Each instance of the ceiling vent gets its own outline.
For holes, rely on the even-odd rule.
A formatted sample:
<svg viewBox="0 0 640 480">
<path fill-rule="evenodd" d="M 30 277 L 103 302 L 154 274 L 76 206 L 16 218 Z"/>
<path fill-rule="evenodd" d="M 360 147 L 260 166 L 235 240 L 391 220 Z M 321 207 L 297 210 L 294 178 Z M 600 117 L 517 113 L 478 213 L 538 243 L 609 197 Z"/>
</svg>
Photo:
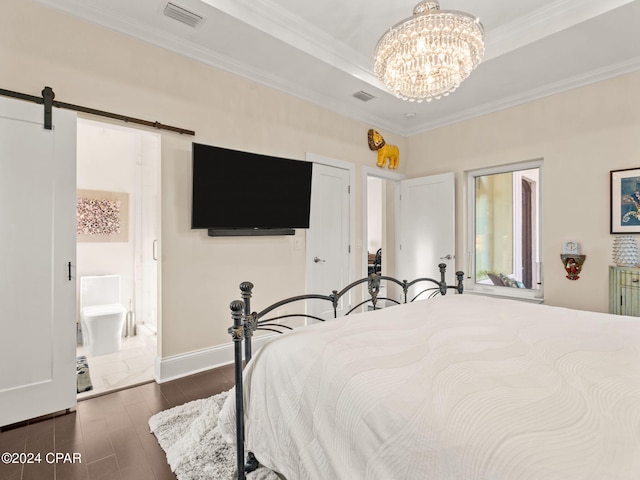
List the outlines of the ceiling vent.
<svg viewBox="0 0 640 480">
<path fill-rule="evenodd" d="M 368 93 L 363 91 L 360 91 L 353 94 L 354 97 L 364 102 L 370 101 L 371 100 L 375 98 L 374 96 Z"/>
<path fill-rule="evenodd" d="M 204 19 L 203 17 L 170 2 L 166 5 L 163 13 L 167 16 L 181 22 L 194 28 L 198 26 Z"/>
</svg>

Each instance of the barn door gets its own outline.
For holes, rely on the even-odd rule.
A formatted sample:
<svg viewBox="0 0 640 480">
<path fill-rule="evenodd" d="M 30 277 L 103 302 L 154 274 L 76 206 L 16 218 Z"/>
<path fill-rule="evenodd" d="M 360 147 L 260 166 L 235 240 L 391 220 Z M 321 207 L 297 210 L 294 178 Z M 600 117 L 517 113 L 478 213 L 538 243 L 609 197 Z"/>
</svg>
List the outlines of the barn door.
<svg viewBox="0 0 640 480">
<path fill-rule="evenodd" d="M 0 391 L 0 427 L 72 407 L 76 405 L 76 374 L 75 359 L 76 337 L 75 285 L 76 203 L 76 113 L 59 110 L 53 111 L 53 130 L 43 129 L 43 106 L 0 97 L 0 230 Z"/>
</svg>

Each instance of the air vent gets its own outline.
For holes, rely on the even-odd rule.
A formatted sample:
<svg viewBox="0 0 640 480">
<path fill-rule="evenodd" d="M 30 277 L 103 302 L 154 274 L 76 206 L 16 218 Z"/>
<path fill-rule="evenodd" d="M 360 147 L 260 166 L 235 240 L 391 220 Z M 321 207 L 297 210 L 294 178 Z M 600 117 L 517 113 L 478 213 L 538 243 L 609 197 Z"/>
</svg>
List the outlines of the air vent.
<svg viewBox="0 0 640 480">
<path fill-rule="evenodd" d="M 353 94 L 354 97 L 364 102 L 370 101 L 371 100 L 375 98 L 374 96 L 368 93 L 363 91 L 360 91 Z"/>
<path fill-rule="evenodd" d="M 198 26 L 204 19 L 203 17 L 174 4 L 170 2 L 165 6 L 164 15 L 174 19 L 181 22 L 194 28 Z"/>
</svg>

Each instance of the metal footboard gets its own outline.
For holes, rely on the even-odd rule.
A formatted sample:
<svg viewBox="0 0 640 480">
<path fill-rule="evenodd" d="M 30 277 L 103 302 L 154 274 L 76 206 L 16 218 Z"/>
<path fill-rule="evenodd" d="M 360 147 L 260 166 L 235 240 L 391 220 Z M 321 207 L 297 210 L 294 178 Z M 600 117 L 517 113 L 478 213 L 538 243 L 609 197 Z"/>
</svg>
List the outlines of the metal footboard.
<svg viewBox="0 0 640 480">
<path fill-rule="evenodd" d="M 241 282 L 240 287 L 241 299 L 231 302 L 230 307 L 233 325 L 228 329 L 234 344 L 235 384 L 237 467 L 237 480 L 245 480 L 245 474 L 258 468 L 258 462 L 250 451 L 245 460 L 244 431 L 243 373 L 244 365 L 252 359 L 252 341 L 253 333 L 258 330 L 282 333 L 293 328 L 279 323 L 280 320 L 293 317 L 324 321 L 322 318 L 304 313 L 270 316 L 268 315 L 286 305 L 313 300 L 327 301 L 333 306 L 333 318 L 337 318 L 340 299 L 354 291 L 360 285 L 367 284 L 368 297 L 350 309 L 345 315 L 349 315 L 369 303 L 373 310 L 378 310 L 380 301 L 387 301 L 393 304 L 410 303 L 420 298 L 431 298 L 437 295 L 446 295 L 448 290 L 453 289 L 459 294 L 463 293 L 463 272 L 456 271 L 456 285 L 448 286 L 445 281 L 446 264 L 439 264 L 440 280 L 426 277 L 408 281 L 373 273 L 366 277 L 355 281 L 340 290 L 333 290 L 330 295 L 314 294 L 307 294 L 286 298 L 267 307 L 259 312 L 251 312 L 251 301 L 254 285 L 250 282 Z M 401 300 L 388 297 L 379 297 L 381 282 L 398 285 L 402 291 Z M 408 294 L 410 289 L 421 284 L 428 285 L 408 299 Z"/>
</svg>

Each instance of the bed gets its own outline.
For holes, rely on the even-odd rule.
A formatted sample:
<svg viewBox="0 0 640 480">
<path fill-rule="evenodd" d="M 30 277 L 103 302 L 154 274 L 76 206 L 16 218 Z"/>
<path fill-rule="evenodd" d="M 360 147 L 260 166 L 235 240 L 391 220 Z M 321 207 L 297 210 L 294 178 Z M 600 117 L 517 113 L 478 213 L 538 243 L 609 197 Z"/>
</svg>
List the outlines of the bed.
<svg viewBox="0 0 640 480">
<path fill-rule="evenodd" d="M 288 479 L 358 479 L 511 480 L 638 479 L 640 474 L 640 319 L 471 295 L 442 295 L 297 329 L 267 342 L 245 366 L 239 404 L 230 396 L 219 417 L 222 434 L 244 454 L 244 445 L 263 464 Z M 244 435 L 238 443 L 238 425 Z"/>
</svg>

